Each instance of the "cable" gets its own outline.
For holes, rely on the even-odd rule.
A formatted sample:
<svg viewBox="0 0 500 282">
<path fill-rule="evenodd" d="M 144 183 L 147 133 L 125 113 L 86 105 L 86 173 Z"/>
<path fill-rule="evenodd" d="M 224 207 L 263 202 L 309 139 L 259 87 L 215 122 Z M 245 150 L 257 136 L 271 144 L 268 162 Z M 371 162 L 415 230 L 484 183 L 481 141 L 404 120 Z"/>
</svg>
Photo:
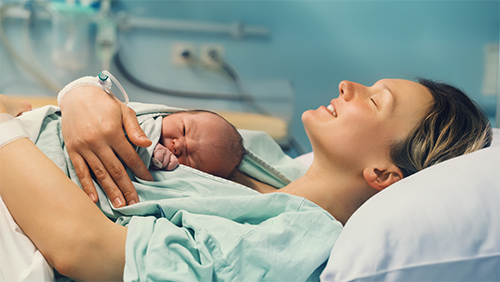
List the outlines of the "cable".
<svg viewBox="0 0 500 282">
<path fill-rule="evenodd" d="M 250 103 L 252 107 L 253 107 L 259 112 L 265 115 L 271 115 L 270 112 L 265 109 L 261 106 L 250 96 L 246 93 L 245 89 L 241 80 L 241 77 L 238 71 L 230 64 L 226 61 L 222 59 L 219 59 L 221 66 L 235 82 L 238 87 L 240 94 L 244 99 L 245 103 Z M 288 139 L 287 139 L 290 145 L 290 147 L 294 148 L 296 152 L 300 155 L 307 153 L 307 151 L 305 148 L 293 135 L 289 134 Z M 212 57 L 216 60 L 217 58 Z"/>
<path fill-rule="evenodd" d="M 127 80 L 133 84 L 143 89 L 154 92 L 176 97 L 199 99 L 211 99 L 222 100 L 241 101 L 255 109 L 259 113 L 270 116 L 270 112 L 258 104 L 252 96 L 247 93 L 241 80 L 241 77 L 239 73 L 231 64 L 224 60 L 219 60 L 221 64 L 221 68 L 234 80 L 238 89 L 239 95 L 221 93 L 188 91 L 171 89 L 159 87 L 143 82 L 132 75 L 126 68 L 121 60 L 119 52 L 117 52 L 114 57 L 114 61 L 117 68 Z M 295 149 L 299 155 L 307 153 L 306 149 L 303 146 L 296 138 L 289 134 L 288 141 L 291 147 L 295 148 Z"/>
<path fill-rule="evenodd" d="M 245 104 L 254 108 L 258 112 L 264 115 L 271 116 L 271 113 L 259 104 L 252 96 L 247 93 L 241 80 L 241 77 L 238 71 L 228 62 L 222 59 L 219 59 L 222 69 L 226 71 L 230 77 L 234 80 L 238 89 L 240 96 Z"/>
<path fill-rule="evenodd" d="M 239 95 L 213 92 L 205 92 L 189 91 L 165 88 L 156 86 L 143 82 L 131 74 L 124 65 L 118 51 L 114 57 L 114 61 L 118 69 L 123 75 L 128 80 L 135 85 L 146 90 L 171 96 L 178 97 L 198 99 L 241 101 L 248 105 L 250 105 L 258 112 L 265 115 L 270 115 L 270 113 L 256 102 L 253 96 L 246 94 L 239 75 L 235 68 L 225 61 L 221 62 L 222 67 L 237 84 Z"/>
<path fill-rule="evenodd" d="M 114 59 L 116 66 L 125 78 L 135 85 L 146 90 L 167 95 L 177 97 L 200 99 L 232 100 L 241 101 L 242 97 L 232 94 L 208 92 L 187 91 L 183 90 L 172 89 L 160 87 L 149 84 L 142 81 L 133 76 L 126 68 L 123 64 L 119 52 L 115 54 Z"/>
</svg>

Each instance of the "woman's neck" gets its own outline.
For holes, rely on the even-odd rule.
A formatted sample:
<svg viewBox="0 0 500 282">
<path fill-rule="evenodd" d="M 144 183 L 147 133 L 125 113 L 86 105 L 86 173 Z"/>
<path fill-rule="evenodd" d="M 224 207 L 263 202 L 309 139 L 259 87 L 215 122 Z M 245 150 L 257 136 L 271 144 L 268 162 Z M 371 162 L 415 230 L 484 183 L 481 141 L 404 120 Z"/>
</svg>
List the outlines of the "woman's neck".
<svg viewBox="0 0 500 282">
<path fill-rule="evenodd" d="M 359 185 L 360 184 L 348 177 L 336 174 L 329 170 L 324 169 L 320 166 L 313 164 L 306 173 L 305 175 L 281 189 L 277 192 L 282 192 L 287 193 L 305 198 L 323 208 L 343 224 L 344 224 L 352 214 L 367 198 L 360 199 L 360 194 L 357 193 Z"/>
</svg>

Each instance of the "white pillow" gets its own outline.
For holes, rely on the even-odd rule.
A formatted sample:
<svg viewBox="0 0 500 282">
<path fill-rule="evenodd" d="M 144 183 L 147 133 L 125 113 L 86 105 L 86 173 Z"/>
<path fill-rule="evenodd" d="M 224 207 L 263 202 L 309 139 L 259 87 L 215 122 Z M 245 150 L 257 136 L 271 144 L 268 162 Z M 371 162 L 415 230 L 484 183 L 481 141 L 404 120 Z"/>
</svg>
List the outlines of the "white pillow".
<svg viewBox="0 0 500 282">
<path fill-rule="evenodd" d="M 313 152 L 310 152 L 299 156 L 294 159 L 297 160 L 309 167 L 310 167 L 314 159 L 314 157 Z"/>
<path fill-rule="evenodd" d="M 333 248 L 328 263 L 321 276 L 321 281 L 500 281 L 500 145 L 498 141 L 500 130 L 496 129 L 494 143 L 492 147 L 447 161 L 402 180 L 374 196 L 355 212 L 349 220 Z"/>
</svg>

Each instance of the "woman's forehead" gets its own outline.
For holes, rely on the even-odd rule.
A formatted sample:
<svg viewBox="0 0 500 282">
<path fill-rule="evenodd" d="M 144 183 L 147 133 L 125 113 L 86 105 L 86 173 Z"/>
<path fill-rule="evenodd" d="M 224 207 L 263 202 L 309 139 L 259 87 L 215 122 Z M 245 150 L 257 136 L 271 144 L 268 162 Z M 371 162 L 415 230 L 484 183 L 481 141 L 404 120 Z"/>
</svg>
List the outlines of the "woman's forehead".
<svg viewBox="0 0 500 282">
<path fill-rule="evenodd" d="M 391 93 L 396 101 L 401 104 L 401 107 L 403 111 L 414 109 L 425 108 L 434 100 L 432 95 L 428 89 L 423 85 L 417 82 L 412 81 L 403 79 L 384 79 L 377 81 L 376 85 L 387 88 Z"/>
</svg>

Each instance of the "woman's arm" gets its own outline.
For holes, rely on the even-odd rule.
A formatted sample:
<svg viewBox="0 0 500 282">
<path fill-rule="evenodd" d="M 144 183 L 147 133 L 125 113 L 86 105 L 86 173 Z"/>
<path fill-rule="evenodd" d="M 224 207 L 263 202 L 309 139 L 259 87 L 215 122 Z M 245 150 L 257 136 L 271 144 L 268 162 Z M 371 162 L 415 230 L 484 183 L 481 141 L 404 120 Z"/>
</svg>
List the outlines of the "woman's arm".
<svg viewBox="0 0 500 282">
<path fill-rule="evenodd" d="M 61 273 L 72 278 L 80 280 L 121 280 L 125 263 L 125 254 L 126 228 L 115 224 L 105 217 L 86 195 L 47 157 L 27 138 L 21 138 L 6 145 L 0 149 L 0 195 L 11 213 L 18 224 L 39 249 L 51 265 Z M 11 101 L 6 102 L 5 96 L 0 95 L 0 113 L 10 113 L 17 116 L 4 105 Z"/>
<path fill-rule="evenodd" d="M 89 172 L 88 165 L 115 207 L 119 207 L 139 201 L 136 191 L 133 185 L 117 155 L 126 163 L 139 178 L 152 181 L 153 179 L 147 168 L 125 136 L 124 129 L 132 142 L 139 146 L 146 147 L 151 145 L 151 141 L 147 138 L 139 125 L 134 111 L 115 98 L 109 95 L 99 88 L 91 86 L 81 86 L 67 93 L 61 102 L 62 120 L 62 131 L 68 153 L 84 191 L 96 202 L 98 197 Z"/>
</svg>

